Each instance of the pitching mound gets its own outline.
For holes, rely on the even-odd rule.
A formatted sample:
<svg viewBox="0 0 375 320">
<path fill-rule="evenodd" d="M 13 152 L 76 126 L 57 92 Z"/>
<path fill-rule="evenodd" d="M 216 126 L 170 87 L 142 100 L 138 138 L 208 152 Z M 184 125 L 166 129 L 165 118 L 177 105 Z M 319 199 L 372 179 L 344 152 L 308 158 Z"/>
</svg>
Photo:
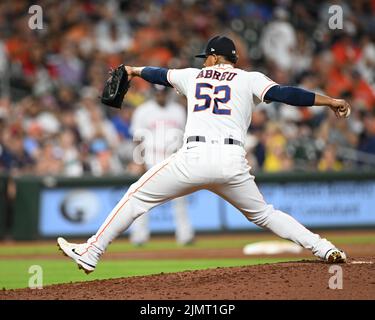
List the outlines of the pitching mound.
<svg viewBox="0 0 375 320">
<path fill-rule="evenodd" d="M 270 299 L 375 299 L 375 258 L 366 257 L 351 260 L 345 265 L 330 265 L 317 261 L 303 261 L 240 267 L 222 268 L 138 277 L 134 277 L 75 283 L 46 286 L 43 290 L 36 290 L 24 289 L 0 291 L 0 299 L 111 299 L 115 300 L 122 299 L 138 300 L 142 299 L 159 300 L 181 299 L 188 300 L 227 299 L 231 300 Z M 342 289 L 329 289 L 330 283 L 337 287 L 342 285 Z M 342 283 L 337 280 L 341 272 L 342 274 Z M 341 270 L 336 269 L 340 266 Z"/>
</svg>

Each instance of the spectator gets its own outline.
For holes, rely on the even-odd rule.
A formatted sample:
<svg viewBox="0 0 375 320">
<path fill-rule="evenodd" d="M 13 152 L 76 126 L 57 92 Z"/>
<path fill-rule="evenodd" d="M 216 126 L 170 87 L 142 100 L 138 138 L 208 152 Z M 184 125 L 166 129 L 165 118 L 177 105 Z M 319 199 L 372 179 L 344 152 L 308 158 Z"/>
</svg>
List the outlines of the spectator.
<svg viewBox="0 0 375 320">
<path fill-rule="evenodd" d="M 318 164 L 318 170 L 321 171 L 337 171 L 342 170 L 343 166 L 341 162 L 337 159 L 337 155 L 335 146 L 333 145 L 327 145 L 325 148 L 321 157 Z"/>
<path fill-rule="evenodd" d="M 360 76 L 359 72 L 353 70 L 352 75 L 352 91 L 354 103 L 359 104 L 365 106 L 368 110 L 372 111 L 375 107 L 375 89 L 370 87 L 370 85 Z"/>
<path fill-rule="evenodd" d="M 361 137 L 358 145 L 358 149 L 363 152 L 370 154 L 375 154 L 375 117 L 373 113 L 371 114 L 367 113 L 365 118 L 364 119 L 364 131 Z"/>
<path fill-rule="evenodd" d="M 362 76 L 365 81 L 372 87 L 372 90 L 375 90 L 375 45 L 371 40 L 369 36 L 365 36 L 362 40 L 362 54 L 357 64 L 357 69 Z"/>
<path fill-rule="evenodd" d="M 296 131 L 290 136 L 289 141 L 287 148 L 288 152 L 292 155 L 295 163 L 295 169 L 302 170 L 312 170 L 316 167 L 319 151 L 319 147 L 312 135 L 312 130 L 310 126 L 308 126 L 306 122 L 300 122 L 296 127 Z"/>
<path fill-rule="evenodd" d="M 355 148 L 358 142 L 358 138 L 354 132 L 352 132 L 349 126 L 349 122 L 346 120 L 342 121 L 338 121 L 333 113 L 329 111 L 327 119 L 321 124 L 317 134 L 318 139 L 320 139 L 324 145 L 333 144 L 339 147 L 350 148 Z"/>
<path fill-rule="evenodd" d="M 274 11 L 275 20 L 269 23 L 263 30 L 261 41 L 261 46 L 265 57 L 276 64 L 280 68 L 283 70 L 291 70 L 293 63 L 293 52 L 296 50 L 297 40 L 295 29 L 289 21 L 289 14 L 287 10 L 281 7 L 277 7 Z"/>
<path fill-rule="evenodd" d="M 277 103 L 260 103 L 254 113 L 249 133 L 248 159 L 256 170 L 319 169 L 320 158 L 330 157 L 332 152 L 330 145 L 334 145 L 344 168 L 359 164 L 354 160 L 361 154 L 361 164 L 374 165 L 366 155 L 373 152 L 372 143 L 371 115 L 375 106 L 375 47 L 374 42 L 375 8 L 370 1 L 340 1 L 345 21 L 343 30 L 332 30 L 327 26 L 331 16 L 327 8 L 338 1 L 320 1 L 308 3 L 300 1 L 272 1 L 268 3 L 239 1 L 222 2 L 214 0 L 204 1 L 78 1 L 42 1 L 44 30 L 31 30 L 28 26 L 28 1 L 20 0 L 15 6 L 0 2 L 0 71 L 1 171 L 31 172 L 65 174 L 99 174 L 127 171 L 139 174 L 142 169 L 132 162 L 134 146 L 129 130 L 132 110 L 149 99 L 150 87 L 145 81 L 134 80 L 124 103 L 133 105 L 116 113 L 102 108 L 98 99 L 109 68 L 125 62 L 132 65 L 154 64 L 172 68 L 182 68 L 191 65 L 200 66 L 191 53 L 197 51 L 212 34 L 225 33 L 235 40 L 240 56 L 238 64 L 243 68 L 260 70 L 281 84 L 298 84 L 306 89 L 348 99 L 353 107 L 349 120 L 337 120 L 332 113 L 318 107 L 304 108 L 282 107 Z M 274 121 L 282 131 L 271 134 L 276 140 L 269 139 L 270 133 L 264 123 L 269 120 Z M 38 156 L 46 153 L 54 164 L 50 166 Z M 18 143 L 17 147 L 10 145 L 14 134 Z M 66 159 L 61 152 L 66 149 L 68 155 Z M 73 158 L 75 166 L 66 165 Z"/>
<path fill-rule="evenodd" d="M 97 45 L 99 50 L 104 53 L 109 54 L 113 54 L 120 53 L 127 49 L 131 47 L 132 43 L 131 39 L 127 33 L 127 29 L 124 25 L 123 27 L 114 22 L 110 23 L 104 22 L 99 24 L 97 30 Z"/>
<path fill-rule="evenodd" d="M 266 150 L 265 160 L 263 168 L 265 172 L 283 171 L 287 171 L 293 169 L 293 160 L 287 152 L 286 147 L 287 141 L 280 128 L 278 124 L 270 122 L 266 128 L 266 142 L 265 146 Z"/>
<path fill-rule="evenodd" d="M 91 146 L 91 152 L 92 154 L 89 160 L 90 171 L 94 176 L 111 175 L 117 175 L 123 173 L 123 168 L 117 154 L 112 151 L 103 139 L 96 139 Z"/>
<path fill-rule="evenodd" d="M 117 131 L 119 137 L 120 143 L 117 149 L 120 159 L 126 168 L 133 160 L 133 153 L 135 145 L 133 141 L 133 137 L 130 131 L 131 122 L 131 118 L 133 114 L 133 107 L 129 105 L 126 105 L 113 116 L 112 115 L 111 121 Z M 141 173 L 142 169 L 138 168 L 135 164 L 132 165 L 127 168 L 132 172 Z"/>
<path fill-rule="evenodd" d="M 40 147 L 35 168 L 35 174 L 40 175 L 61 175 L 63 172 L 64 165 L 63 167 L 62 155 L 59 149 L 56 145 L 53 140 L 44 140 Z"/>
<path fill-rule="evenodd" d="M 132 135 L 130 131 L 130 127 L 131 119 L 133 112 L 133 108 L 130 106 L 125 106 L 112 117 L 111 120 L 119 135 L 119 136 L 122 140 L 127 139 L 132 139 Z"/>
<path fill-rule="evenodd" d="M 80 58 L 78 54 L 77 47 L 74 43 L 69 42 L 65 42 L 62 47 L 61 52 L 55 59 L 54 63 L 57 73 L 57 75 L 62 84 L 74 86 L 82 84 L 83 74 L 83 63 Z"/>
<path fill-rule="evenodd" d="M 9 173 L 17 175 L 22 174 L 26 174 L 31 173 L 34 161 L 28 154 L 25 150 L 24 145 L 24 138 L 22 130 L 19 126 L 15 125 L 3 128 L 0 143 L 0 168 Z"/>
<path fill-rule="evenodd" d="M 83 167 L 80 160 L 79 152 L 77 148 L 76 136 L 73 130 L 65 129 L 59 137 L 60 139 L 60 143 L 61 153 L 63 165 L 63 174 L 67 176 L 81 176 L 83 173 Z"/>
</svg>

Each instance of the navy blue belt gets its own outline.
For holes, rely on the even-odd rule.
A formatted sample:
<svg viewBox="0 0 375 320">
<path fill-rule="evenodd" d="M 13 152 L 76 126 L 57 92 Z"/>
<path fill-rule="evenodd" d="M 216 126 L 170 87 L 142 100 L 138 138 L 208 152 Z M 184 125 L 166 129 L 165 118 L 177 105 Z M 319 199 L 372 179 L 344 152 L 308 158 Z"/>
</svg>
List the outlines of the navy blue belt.
<svg viewBox="0 0 375 320">
<path fill-rule="evenodd" d="M 192 142 L 206 142 L 206 138 L 203 136 L 191 136 L 187 138 L 187 143 Z M 224 140 L 224 144 L 229 144 L 243 146 L 243 143 L 238 140 L 230 138 L 225 138 Z"/>
</svg>

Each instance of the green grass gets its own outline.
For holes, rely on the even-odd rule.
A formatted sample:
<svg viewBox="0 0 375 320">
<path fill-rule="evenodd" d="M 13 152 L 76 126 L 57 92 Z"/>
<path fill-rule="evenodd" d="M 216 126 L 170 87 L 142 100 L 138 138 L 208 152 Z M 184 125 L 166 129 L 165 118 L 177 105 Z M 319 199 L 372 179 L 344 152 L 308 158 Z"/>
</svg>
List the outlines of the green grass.
<svg viewBox="0 0 375 320">
<path fill-rule="evenodd" d="M 345 236 L 339 237 L 335 236 L 333 237 L 329 237 L 328 240 L 335 244 L 353 244 L 357 245 L 364 244 L 375 244 L 375 231 L 373 236 L 366 235 L 368 236 L 359 236 L 351 237 Z"/>
<path fill-rule="evenodd" d="M 102 260 L 95 272 L 87 276 L 81 271 L 68 259 L 54 259 L 58 252 L 55 242 L 47 243 L 30 243 L 29 244 L 5 245 L 0 245 L 0 289 L 20 288 L 28 287 L 29 278 L 33 275 L 28 272 L 30 266 L 39 264 L 43 269 L 43 285 L 62 283 L 143 275 L 193 270 L 222 267 L 247 265 L 295 260 L 299 259 L 256 258 L 222 259 L 146 260 Z M 145 250 L 158 251 L 171 249 L 190 250 L 200 250 L 216 248 L 241 248 L 245 245 L 253 242 L 280 239 L 272 235 L 268 236 L 249 235 L 228 237 L 216 236 L 198 238 L 197 242 L 193 246 L 185 247 L 178 246 L 173 238 L 165 239 L 154 239 L 142 248 L 133 247 L 127 239 L 121 239 L 113 243 L 109 248 L 108 252 L 132 252 Z M 375 233 L 373 234 L 360 234 L 352 236 L 344 235 L 326 236 L 329 240 L 338 245 L 349 244 L 362 245 L 375 243 Z M 49 259 L 36 259 L 34 255 L 43 255 L 50 256 Z M 25 255 L 24 259 L 20 259 L 19 255 Z"/>
<path fill-rule="evenodd" d="M 222 267 L 252 265 L 266 263 L 271 263 L 294 260 L 291 259 L 261 258 L 263 259 L 246 258 L 242 259 L 203 259 L 181 260 L 127 260 L 129 261 L 117 260 L 101 261 L 94 273 L 87 275 L 77 268 L 75 264 L 68 260 L 34 260 L 30 259 L 24 260 L 0 260 L 0 289 L 24 288 L 29 286 L 29 280 L 33 275 L 28 269 L 33 265 L 37 265 L 42 267 L 43 273 L 43 286 L 52 284 L 94 280 L 154 274 L 176 272 L 190 270 L 195 270 Z"/>
<path fill-rule="evenodd" d="M 159 251 L 173 249 L 179 249 L 184 250 L 194 248 L 194 249 L 231 248 L 235 248 L 242 247 L 249 243 L 258 241 L 260 240 L 246 238 L 242 239 L 231 239 L 230 241 L 221 239 L 217 239 L 201 240 L 190 246 L 184 247 L 179 245 L 175 242 L 170 240 L 155 240 L 151 241 L 140 248 L 133 245 L 127 241 L 118 241 L 110 245 L 107 252 L 133 252 L 141 250 L 146 250 Z M 0 255 L 12 255 L 16 256 L 20 255 L 43 254 L 57 254 L 57 246 L 53 244 L 39 244 L 34 246 L 30 245 L 4 246 L 0 246 Z M 264 240 L 275 240 L 276 238 L 271 237 L 268 239 L 261 239 Z"/>
<path fill-rule="evenodd" d="M 149 250 L 156 251 L 160 250 L 177 249 L 184 250 L 194 248 L 192 249 L 235 248 L 241 248 L 247 244 L 260 241 L 275 240 L 280 240 L 280 238 L 274 236 L 264 237 L 253 236 L 245 236 L 241 238 L 222 239 L 219 235 L 216 239 L 214 235 L 211 240 L 205 238 L 196 242 L 193 246 L 186 247 L 182 247 L 169 239 L 165 240 L 153 240 L 141 248 L 134 247 L 133 245 L 126 240 L 120 240 L 110 245 L 107 252 L 132 252 L 140 250 Z M 50 244 L 25 245 L 9 246 L 0 246 L 0 255 L 12 255 L 16 256 L 21 255 L 35 255 L 39 254 L 48 255 L 53 255 L 57 253 L 57 247 L 53 242 Z M 373 235 L 358 235 L 349 237 L 345 235 L 340 236 L 328 237 L 328 240 L 338 245 L 347 244 L 375 244 L 375 231 Z"/>
</svg>

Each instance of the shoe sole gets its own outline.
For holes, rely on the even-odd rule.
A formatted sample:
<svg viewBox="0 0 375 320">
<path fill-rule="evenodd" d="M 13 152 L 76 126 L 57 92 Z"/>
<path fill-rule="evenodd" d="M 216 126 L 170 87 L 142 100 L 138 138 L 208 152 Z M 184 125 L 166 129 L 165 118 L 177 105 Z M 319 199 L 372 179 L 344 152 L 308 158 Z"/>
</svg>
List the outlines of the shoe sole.
<svg viewBox="0 0 375 320">
<path fill-rule="evenodd" d="M 346 258 L 343 257 L 341 253 L 336 251 L 330 254 L 327 260 L 327 262 L 331 264 L 342 263 L 346 263 Z"/>
<path fill-rule="evenodd" d="M 89 270 L 87 269 L 73 258 L 71 257 L 67 254 L 65 252 L 60 246 L 58 242 L 57 244 L 58 250 L 62 252 L 63 255 L 74 260 L 75 261 L 77 265 L 79 270 L 83 270 L 85 273 L 87 275 L 94 271 L 95 270 Z"/>
</svg>

